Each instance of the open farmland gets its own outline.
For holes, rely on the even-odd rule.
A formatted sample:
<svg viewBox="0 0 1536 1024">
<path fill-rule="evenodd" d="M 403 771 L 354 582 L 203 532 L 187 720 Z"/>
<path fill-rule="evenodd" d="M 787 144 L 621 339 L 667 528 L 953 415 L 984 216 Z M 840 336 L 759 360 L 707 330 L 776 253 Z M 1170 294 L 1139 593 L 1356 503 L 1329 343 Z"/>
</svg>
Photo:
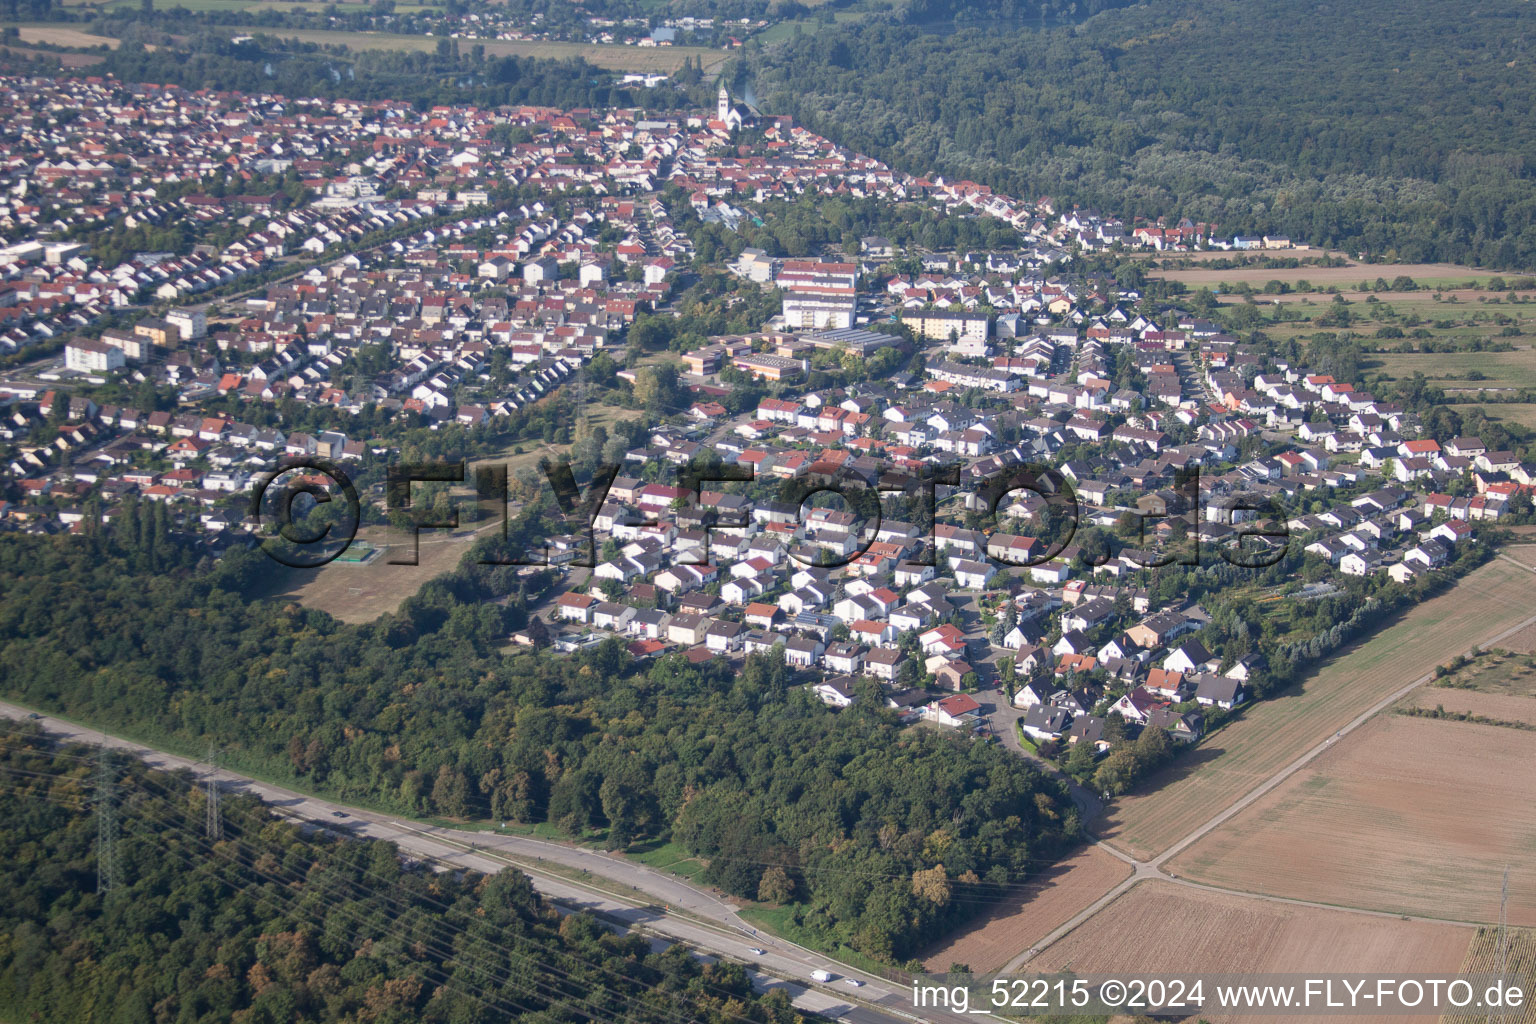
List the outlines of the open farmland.
<svg viewBox="0 0 1536 1024">
<path fill-rule="evenodd" d="M 1171 861 L 1167 868 L 1174 874 L 1227 888 L 1359 908 L 1462 921 L 1498 922 L 1502 872 L 1510 867 L 1509 921 L 1536 926 L 1536 867 L 1528 853 L 1536 847 L 1536 805 L 1528 799 L 1529 775 L 1514 766 L 1536 764 L 1536 731 L 1387 713 L 1345 738 L 1291 778 Z"/>
<path fill-rule="evenodd" d="M 1424 674 L 1426 670 L 1497 636 L 1536 612 L 1536 574 L 1497 558 L 1462 579 L 1449 590 L 1411 609 L 1392 625 L 1311 674 L 1299 687 L 1255 706 L 1149 782 L 1142 794 L 1118 799 L 1098 825 L 1101 837 L 1142 860 L 1165 850 L 1380 701 Z"/>
<path fill-rule="evenodd" d="M 120 40 L 112 37 L 98 35 L 72 28 L 49 25 L 22 25 L 17 27 L 20 42 L 84 48 L 102 46 L 115 50 L 120 44 Z"/>
<path fill-rule="evenodd" d="M 1451 388 L 1515 388 L 1536 387 L 1536 347 L 1522 347 L 1511 351 L 1477 352 L 1397 353 L 1372 353 L 1366 365 L 1367 370 L 1381 373 L 1394 379 L 1402 379 L 1420 373 L 1431 383 Z M 1495 412 L 1501 407 L 1492 405 L 1489 412 Z M 1469 379 L 1468 374 L 1478 375 Z"/>
<path fill-rule="evenodd" d="M 1258 287 L 1271 280 L 1277 280 L 1293 286 L 1300 280 L 1324 288 L 1335 286 L 1341 289 L 1352 289 L 1363 280 L 1373 281 L 1379 277 L 1391 280 L 1399 276 L 1412 277 L 1420 286 L 1484 284 L 1492 275 L 1488 272 L 1445 263 L 1394 264 L 1364 264 L 1351 260 L 1346 267 L 1331 267 L 1305 265 L 1293 268 L 1250 266 L 1223 269 L 1202 267 L 1168 270 L 1150 270 L 1147 276 L 1184 283 L 1192 288 L 1239 284 L 1243 281 Z M 1273 258 L 1294 258 L 1303 260 L 1324 255 L 1321 251 L 1299 250 L 1277 250 L 1263 254 Z M 1221 253 L 1216 258 L 1235 258 L 1241 254 Z"/>
<path fill-rule="evenodd" d="M 18 47 L 0 46 L 0 56 L 28 60 L 41 58 L 56 59 L 65 69 L 77 69 L 101 63 L 105 58 L 95 54 L 63 53 L 46 50 Z"/>
<path fill-rule="evenodd" d="M 930 949 L 924 957 L 926 967 L 933 972 L 945 972 L 953 962 L 966 964 L 979 973 L 997 970 L 1022 950 L 1026 950 L 1102 896 L 1131 873 L 1129 865 L 1096 847 L 1090 847 L 1046 870 L 1026 886 L 1026 893 L 1020 898 L 1003 903 L 996 910 L 958 932 L 940 946 Z"/>
<path fill-rule="evenodd" d="M 1453 688 L 1426 686 L 1408 697 L 1399 707 L 1424 710 L 1442 716 L 1469 716 L 1501 723 L 1516 723 L 1536 728 L 1536 701 L 1528 696 L 1480 692 Z"/>
<path fill-rule="evenodd" d="M 689 57 L 701 59 L 705 71 L 710 72 L 726 61 L 730 55 L 724 51 L 700 47 L 646 47 L 541 41 L 466 39 L 457 40 L 462 50 L 481 44 L 488 56 L 511 56 L 556 59 L 580 58 L 596 66 L 620 72 L 676 72 Z M 382 50 L 435 51 L 439 37 L 335 30 L 245 27 L 234 31 L 266 34 L 274 37 L 341 47 L 353 50 Z"/>
<path fill-rule="evenodd" d="M 1080 974 L 1135 971 L 1139 975 L 1186 973 L 1452 972 L 1461 964 L 1474 932 L 1470 927 L 1402 920 L 1287 904 L 1219 893 L 1157 880 L 1141 882 L 1031 961 L 1030 971 L 1072 970 Z"/>
</svg>

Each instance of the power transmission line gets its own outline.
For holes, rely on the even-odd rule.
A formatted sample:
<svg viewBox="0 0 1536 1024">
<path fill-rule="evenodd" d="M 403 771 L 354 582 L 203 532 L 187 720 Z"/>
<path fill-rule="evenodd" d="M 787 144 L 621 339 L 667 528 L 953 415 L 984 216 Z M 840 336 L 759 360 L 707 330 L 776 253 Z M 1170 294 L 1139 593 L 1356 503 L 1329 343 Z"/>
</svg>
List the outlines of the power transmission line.
<svg viewBox="0 0 1536 1024">
<path fill-rule="evenodd" d="M 119 828 L 116 814 L 115 781 L 112 769 L 112 752 L 103 746 L 98 759 L 98 765 L 95 800 L 98 827 L 97 846 L 97 894 L 106 894 L 121 884 L 117 852 Z"/>
<path fill-rule="evenodd" d="M 216 776 L 216 748 L 210 747 L 207 757 L 208 769 L 204 782 L 205 798 L 205 835 L 211 841 L 216 842 L 223 839 L 223 824 L 220 806 L 220 790 Z"/>
</svg>

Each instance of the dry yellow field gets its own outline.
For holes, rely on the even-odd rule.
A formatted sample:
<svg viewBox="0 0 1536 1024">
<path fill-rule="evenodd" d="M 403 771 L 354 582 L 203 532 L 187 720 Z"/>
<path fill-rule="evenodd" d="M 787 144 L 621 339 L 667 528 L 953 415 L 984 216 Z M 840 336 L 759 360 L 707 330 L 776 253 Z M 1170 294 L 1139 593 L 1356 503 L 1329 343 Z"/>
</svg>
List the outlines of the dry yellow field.
<svg viewBox="0 0 1536 1024">
<path fill-rule="evenodd" d="M 566 59 L 578 57 L 596 66 L 621 72 L 676 72 L 687 59 L 698 58 L 707 73 L 724 63 L 730 56 L 726 51 L 697 47 L 646 47 L 537 41 L 456 39 L 464 52 L 476 45 L 483 46 L 487 55 Z M 236 30 L 360 50 L 395 50 L 434 51 L 440 40 L 436 37 L 412 35 L 334 30 L 247 27 Z"/>
<path fill-rule="evenodd" d="M 943 944 L 928 951 L 923 958 L 929 971 L 945 972 L 952 963 L 965 963 L 977 972 L 993 972 L 1030 947 L 1104 895 L 1130 873 L 1130 866 L 1097 847 L 1088 847 L 1056 865 L 1027 885 L 1027 892 L 1017 900 L 1001 904 L 995 911 L 949 937 Z"/>
<path fill-rule="evenodd" d="M 1310 675 L 1296 690 L 1260 703 L 1147 784 L 1142 794 L 1118 799 L 1099 821 L 1100 836 L 1142 860 L 1165 850 L 1375 704 L 1437 664 L 1490 639 L 1536 612 L 1536 574 L 1497 558 L 1462 579 L 1453 588 L 1413 608 L 1397 622 Z"/>
<path fill-rule="evenodd" d="M 115 50 L 120 44 L 120 39 L 97 35 L 76 29 L 56 26 L 18 26 L 19 39 L 26 43 L 40 43 L 59 46 L 82 47 L 105 46 Z"/>
<path fill-rule="evenodd" d="M 1536 925 L 1536 802 L 1529 800 L 1529 768 L 1536 764 L 1536 731 L 1402 715 L 1388 712 L 1352 734 L 1166 865 L 1171 874 L 1222 887 L 1335 905 L 1458 921 L 1498 922 L 1502 873 L 1510 867 L 1508 918 L 1513 924 Z"/>
<path fill-rule="evenodd" d="M 1518 981 L 1526 992 L 1536 991 L 1536 932 L 1523 929 L 1509 929 L 1503 940 L 1502 961 L 1500 934 L 1496 928 L 1479 929 L 1470 946 L 1459 973 L 1497 975 L 1502 963 L 1504 976 L 1513 981 Z M 1522 1009 L 1509 1011 L 1500 1018 L 1506 1024 L 1531 1024 L 1536 1021 L 1536 1000 L 1528 1000 Z M 1441 1024 L 1486 1024 L 1488 1016 L 1484 1013 L 1449 1015 L 1441 1018 Z"/>
<path fill-rule="evenodd" d="M 259 596 L 296 599 L 304 606 L 324 611 L 345 623 L 367 622 L 398 609 L 402 601 L 414 594 L 425 582 L 456 567 L 469 548 L 469 537 L 450 536 L 446 531 L 423 531 L 419 539 L 418 565 L 391 565 L 387 559 L 404 556 L 407 549 L 391 547 L 390 530 L 380 527 L 368 527 L 359 531 L 358 537 L 384 549 L 364 564 L 335 561 L 317 569 L 276 568 L 271 585 Z"/>
</svg>

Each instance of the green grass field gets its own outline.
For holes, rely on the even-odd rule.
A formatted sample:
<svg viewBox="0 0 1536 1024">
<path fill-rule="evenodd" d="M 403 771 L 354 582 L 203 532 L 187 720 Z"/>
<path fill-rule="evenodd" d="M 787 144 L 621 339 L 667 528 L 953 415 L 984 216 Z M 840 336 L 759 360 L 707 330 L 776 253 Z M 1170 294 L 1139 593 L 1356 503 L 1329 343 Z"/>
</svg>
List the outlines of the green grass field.
<svg viewBox="0 0 1536 1024">
<path fill-rule="evenodd" d="M 675 842 L 660 843 L 653 841 L 632 846 L 625 852 L 627 858 L 643 863 L 654 868 L 692 879 L 704 870 L 705 865 Z"/>
<path fill-rule="evenodd" d="M 1419 373 L 1432 383 L 1444 386 L 1462 388 L 1513 388 L 1536 387 L 1536 348 L 1528 347 L 1507 352 L 1397 353 L 1373 353 L 1366 361 L 1366 372 L 1375 371 L 1395 379 L 1402 379 Z M 1468 377 L 1470 373 L 1481 377 Z"/>
</svg>

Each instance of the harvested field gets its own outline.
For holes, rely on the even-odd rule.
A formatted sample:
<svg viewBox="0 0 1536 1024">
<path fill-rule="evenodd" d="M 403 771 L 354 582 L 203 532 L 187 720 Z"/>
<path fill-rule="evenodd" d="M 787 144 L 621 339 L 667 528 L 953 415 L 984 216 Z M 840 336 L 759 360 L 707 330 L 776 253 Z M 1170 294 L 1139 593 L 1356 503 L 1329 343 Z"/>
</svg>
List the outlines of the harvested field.
<svg viewBox="0 0 1536 1024">
<path fill-rule="evenodd" d="M 700 58 L 707 73 L 727 61 L 730 55 L 725 51 L 699 47 L 646 47 L 537 41 L 458 39 L 462 50 L 481 44 L 487 56 L 511 56 L 562 59 L 578 57 L 596 66 L 621 72 L 676 72 L 688 58 Z M 435 51 L 439 38 L 428 36 L 335 30 L 244 27 L 234 31 L 266 34 L 278 38 L 294 39 L 357 50 Z"/>
<path fill-rule="evenodd" d="M 1522 654 L 1536 653 L 1536 623 L 1504 639 L 1501 644 L 1505 649 Z"/>
<path fill-rule="evenodd" d="M 993 972 L 1027 949 L 1110 890 L 1130 873 L 1130 866 L 1097 847 L 1089 847 L 1056 865 L 1028 886 L 1030 891 L 1017 901 L 1010 901 L 951 937 L 947 942 L 928 951 L 924 958 L 928 970 L 945 972 L 952 963 L 965 963 L 978 972 Z"/>
<path fill-rule="evenodd" d="M 1070 968 L 1077 973 L 1157 973 L 1451 972 L 1462 962 L 1473 934 L 1471 927 L 1415 922 L 1284 904 L 1207 891 L 1162 881 L 1147 881 L 1135 886 L 1084 924 L 1045 950 L 1029 964 L 1031 972 Z"/>
<path fill-rule="evenodd" d="M 1098 824 L 1101 836 L 1139 859 L 1147 859 L 1177 842 L 1376 703 L 1422 675 L 1428 669 L 1493 638 L 1536 612 L 1536 574 L 1497 558 L 1462 579 L 1449 590 L 1413 608 L 1392 625 L 1314 672 L 1297 688 L 1259 704 L 1177 760 L 1172 768 L 1149 781 L 1141 794 L 1118 799 Z"/>
<path fill-rule="evenodd" d="M 1523 929 L 1510 929 L 1506 938 L 1503 964 L 1505 978 L 1519 981 L 1526 992 L 1536 991 L 1536 932 Z M 1498 974 L 1500 967 L 1500 942 L 1498 930 L 1494 928 L 1478 929 L 1460 970 L 1462 974 Z M 1536 1021 L 1536 1000 L 1528 1000 L 1523 1008 L 1507 1012 L 1501 1019 L 1509 1024 L 1529 1024 Z M 1458 1014 L 1441 1017 L 1441 1024 L 1486 1024 L 1487 1014 Z"/>
<path fill-rule="evenodd" d="M 69 69 L 77 69 L 101 63 L 105 58 L 99 55 L 87 54 L 67 53 L 16 47 L 0 47 L 0 56 L 18 59 L 36 59 L 40 58 L 57 59 L 62 67 Z"/>
<path fill-rule="evenodd" d="M 1536 763 L 1536 731 L 1385 713 L 1349 736 L 1245 810 L 1176 857 L 1167 867 L 1173 874 L 1222 887 L 1364 909 L 1459 921 L 1498 922 L 1502 873 L 1509 866 L 1509 922 L 1536 926 L 1536 815 L 1529 793 L 1529 766 Z"/>
<path fill-rule="evenodd" d="M 1502 549 L 1501 553 L 1532 569 L 1536 569 L 1536 544 L 1526 543 L 1508 545 Z M 1511 528 L 1511 532 L 1528 539 L 1532 534 L 1536 534 L 1536 527 L 1519 526 Z"/>
<path fill-rule="evenodd" d="M 1486 693 L 1454 688 L 1427 686 L 1410 695 L 1401 706 L 1407 708 L 1439 709 L 1449 716 L 1469 715 L 1501 722 L 1520 723 L 1536 727 L 1536 699 L 1526 696 Z"/>
<path fill-rule="evenodd" d="M 119 39 L 98 35 L 71 28 L 52 26 L 25 26 L 18 26 L 19 38 L 22 42 L 74 47 L 86 47 L 105 46 L 114 50 L 121 44 Z"/>
</svg>

